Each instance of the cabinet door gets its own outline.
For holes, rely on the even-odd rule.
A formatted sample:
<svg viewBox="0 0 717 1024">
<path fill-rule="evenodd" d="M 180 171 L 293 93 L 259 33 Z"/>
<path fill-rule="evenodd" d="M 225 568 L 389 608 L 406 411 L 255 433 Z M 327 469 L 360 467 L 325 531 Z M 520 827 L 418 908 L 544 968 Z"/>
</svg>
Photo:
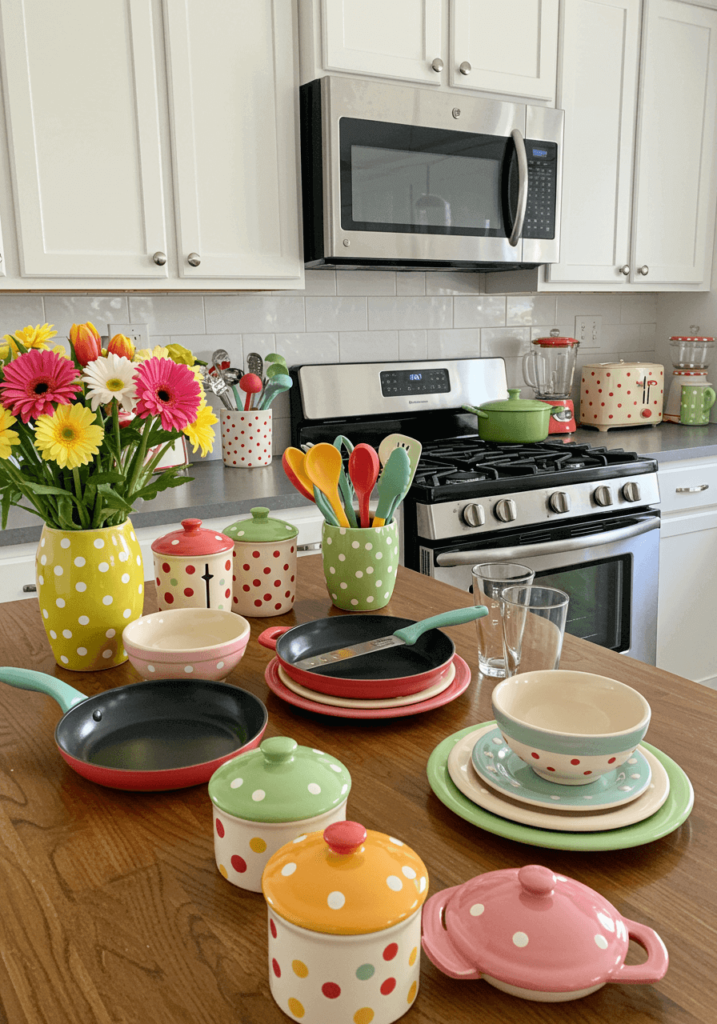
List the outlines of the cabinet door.
<svg viewBox="0 0 717 1024">
<path fill-rule="evenodd" d="M 717 11 L 670 0 L 650 0 L 646 5 L 639 107 L 633 225 L 632 281 L 653 284 L 700 283 L 708 279 L 715 220 L 715 146 L 717 139 Z"/>
<path fill-rule="evenodd" d="M 442 76 L 432 68 L 433 59 L 444 57 L 442 46 L 441 0 L 325 0 L 321 0 L 321 24 L 323 64 L 326 69 L 354 72 L 436 85 L 440 84 Z"/>
<path fill-rule="evenodd" d="M 304 278 L 299 236 L 298 143 L 296 128 L 298 89 L 294 52 L 294 14 L 292 0 L 165 0 L 165 12 L 179 273 L 186 278 L 284 279 L 296 288 Z"/>
<path fill-rule="evenodd" d="M 557 106 L 565 111 L 560 262 L 545 268 L 549 282 L 603 282 L 617 286 L 627 283 L 628 277 L 619 269 L 628 263 L 639 48 L 640 0 L 573 0 L 563 6 Z"/>
<path fill-rule="evenodd" d="M 0 51 L 21 270 L 23 277 L 164 278 L 167 270 L 153 261 L 153 252 L 166 250 L 153 13 L 152 0 L 75 0 L 71 3 L 38 3 L 27 0 L 0 0 L 2 35 Z"/>
<path fill-rule="evenodd" d="M 555 91 L 558 36 L 558 0 L 451 0 L 450 16 L 450 84 L 454 86 L 533 98 L 554 102 Z"/>
</svg>

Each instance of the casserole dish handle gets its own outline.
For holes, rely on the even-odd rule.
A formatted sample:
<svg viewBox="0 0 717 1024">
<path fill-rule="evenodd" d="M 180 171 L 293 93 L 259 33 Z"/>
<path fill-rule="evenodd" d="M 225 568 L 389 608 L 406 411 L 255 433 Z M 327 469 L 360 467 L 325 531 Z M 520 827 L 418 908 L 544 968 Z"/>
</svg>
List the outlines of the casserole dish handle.
<svg viewBox="0 0 717 1024">
<path fill-rule="evenodd" d="M 476 415 L 479 419 L 483 418 L 484 419 L 488 419 L 488 413 L 478 408 L 467 405 L 463 405 L 462 408 L 466 411 L 470 412 Z"/>
<path fill-rule="evenodd" d="M 437 893 L 425 903 L 422 914 L 422 946 L 430 960 L 444 973 L 450 977 L 462 980 L 477 980 L 481 978 L 480 971 L 457 952 L 450 936 L 443 924 L 445 908 L 451 897 L 462 886 L 456 886 Z"/>
<path fill-rule="evenodd" d="M 660 981 L 666 974 L 669 963 L 669 958 L 666 947 L 658 934 L 652 929 L 645 925 L 623 918 L 629 937 L 645 949 L 648 955 L 647 960 L 643 963 L 636 965 L 627 965 L 623 963 L 608 980 L 611 982 L 627 984 L 651 984 Z"/>
<path fill-rule="evenodd" d="M 272 626 L 263 631 L 257 638 L 259 644 L 268 649 L 275 651 L 277 644 L 277 640 L 285 633 L 294 627 Z"/>
</svg>

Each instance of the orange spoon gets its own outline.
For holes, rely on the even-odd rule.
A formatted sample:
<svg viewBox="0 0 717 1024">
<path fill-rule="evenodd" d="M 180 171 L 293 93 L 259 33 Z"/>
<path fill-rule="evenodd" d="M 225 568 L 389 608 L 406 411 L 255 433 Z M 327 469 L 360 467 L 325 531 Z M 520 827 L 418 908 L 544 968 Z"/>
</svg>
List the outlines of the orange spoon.
<svg viewBox="0 0 717 1024">
<path fill-rule="evenodd" d="M 313 502 L 314 501 L 313 484 L 306 474 L 304 465 L 305 459 L 305 453 L 298 449 L 293 447 L 288 447 L 284 452 L 282 456 L 282 465 L 286 474 L 292 483 L 299 492 Z"/>
<path fill-rule="evenodd" d="M 309 479 L 326 497 L 341 527 L 348 528 L 350 524 L 344 510 L 339 493 L 339 482 L 343 466 L 341 453 L 331 444 L 325 443 L 320 443 L 312 446 L 307 453 L 304 462 L 305 472 Z"/>
</svg>

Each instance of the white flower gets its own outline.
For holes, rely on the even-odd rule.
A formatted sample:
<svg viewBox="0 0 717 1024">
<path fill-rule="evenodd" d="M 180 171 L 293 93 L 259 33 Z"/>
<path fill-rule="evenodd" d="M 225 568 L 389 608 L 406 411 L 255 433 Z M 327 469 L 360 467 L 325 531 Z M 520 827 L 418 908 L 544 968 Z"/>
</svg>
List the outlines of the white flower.
<svg viewBox="0 0 717 1024">
<path fill-rule="evenodd" d="M 120 408 L 129 413 L 133 411 L 135 400 L 135 387 L 133 378 L 137 368 L 129 359 L 111 353 L 94 360 L 85 367 L 82 379 L 88 386 L 86 397 L 90 400 L 92 410 L 96 411 L 99 405 L 106 405 L 114 399 L 118 400 Z"/>
</svg>

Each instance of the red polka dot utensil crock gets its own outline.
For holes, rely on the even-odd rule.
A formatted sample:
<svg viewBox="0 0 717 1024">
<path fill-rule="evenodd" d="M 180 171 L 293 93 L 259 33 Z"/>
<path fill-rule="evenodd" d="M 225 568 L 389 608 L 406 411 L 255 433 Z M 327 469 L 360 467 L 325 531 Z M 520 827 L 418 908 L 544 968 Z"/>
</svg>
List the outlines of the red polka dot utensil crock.
<svg viewBox="0 0 717 1024">
<path fill-rule="evenodd" d="M 232 468 L 255 468 L 269 465 L 272 460 L 272 410 L 260 411 L 227 410 L 223 408 L 220 412 L 220 424 L 222 447 L 222 457 L 225 466 Z"/>
<path fill-rule="evenodd" d="M 240 615 L 252 617 L 265 617 L 282 615 L 290 610 L 295 601 L 297 570 L 297 548 L 298 528 L 290 523 L 269 517 L 269 509 L 264 507 L 251 508 L 251 518 L 240 520 L 224 529 L 224 534 L 233 540 L 232 610 Z"/>
<path fill-rule="evenodd" d="M 230 611 L 232 603 L 233 570 L 233 542 L 231 538 L 214 530 L 201 529 L 201 519 L 186 519 L 181 522 L 182 529 L 170 533 L 156 540 L 152 545 L 159 612 L 178 608 L 199 607 Z"/>
</svg>

